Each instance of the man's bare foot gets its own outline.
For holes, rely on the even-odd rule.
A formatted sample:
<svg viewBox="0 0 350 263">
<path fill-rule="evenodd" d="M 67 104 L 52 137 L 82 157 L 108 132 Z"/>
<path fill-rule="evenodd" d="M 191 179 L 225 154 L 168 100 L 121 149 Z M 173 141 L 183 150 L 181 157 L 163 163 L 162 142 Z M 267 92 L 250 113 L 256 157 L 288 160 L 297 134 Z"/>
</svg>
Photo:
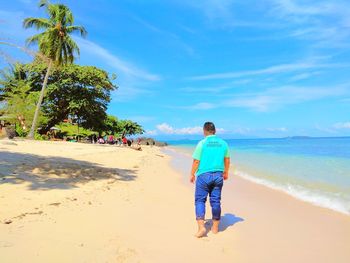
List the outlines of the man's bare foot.
<svg viewBox="0 0 350 263">
<path fill-rule="evenodd" d="M 217 234 L 219 231 L 219 226 L 220 220 L 213 220 L 213 224 L 211 230 L 211 231 L 213 234 Z"/>
<path fill-rule="evenodd" d="M 199 228 L 198 232 L 194 235 L 198 238 L 202 238 L 201 237 L 205 236 L 206 232 L 206 229 L 204 228 Z"/>
</svg>

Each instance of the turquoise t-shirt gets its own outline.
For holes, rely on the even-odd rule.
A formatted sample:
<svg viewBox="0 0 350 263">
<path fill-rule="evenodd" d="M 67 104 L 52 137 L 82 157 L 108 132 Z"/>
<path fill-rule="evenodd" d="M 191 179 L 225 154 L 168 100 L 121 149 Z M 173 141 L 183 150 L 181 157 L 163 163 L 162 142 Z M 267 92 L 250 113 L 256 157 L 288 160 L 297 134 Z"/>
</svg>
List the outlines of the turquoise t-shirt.
<svg viewBox="0 0 350 263">
<path fill-rule="evenodd" d="M 229 147 L 225 141 L 219 138 L 215 135 L 209 135 L 198 143 L 194 152 L 192 156 L 195 159 L 200 161 L 198 169 L 196 173 L 197 176 L 206 172 L 224 171 L 224 157 L 230 157 Z"/>
</svg>

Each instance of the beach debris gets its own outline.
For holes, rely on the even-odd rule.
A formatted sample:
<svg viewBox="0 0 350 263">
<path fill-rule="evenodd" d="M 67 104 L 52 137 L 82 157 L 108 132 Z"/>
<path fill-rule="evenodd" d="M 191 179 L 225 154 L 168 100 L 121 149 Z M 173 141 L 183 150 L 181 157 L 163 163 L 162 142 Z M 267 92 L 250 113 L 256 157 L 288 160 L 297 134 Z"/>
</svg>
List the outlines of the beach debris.
<svg viewBox="0 0 350 263">
<path fill-rule="evenodd" d="M 41 211 L 33 212 L 29 212 L 23 213 L 15 217 L 12 218 L 15 218 L 21 219 L 28 215 L 39 215 L 43 214 L 43 211 L 39 210 Z"/>
<path fill-rule="evenodd" d="M 48 205 L 54 206 L 58 206 L 62 203 L 58 202 L 53 202 L 55 203 L 51 203 Z"/>
<path fill-rule="evenodd" d="M 13 221 L 10 219 L 6 219 L 5 221 L 4 219 L 4 224 L 11 224 Z"/>
<path fill-rule="evenodd" d="M 112 184 L 116 182 L 118 180 L 114 179 L 109 179 L 107 182 L 107 184 Z"/>
<path fill-rule="evenodd" d="M 163 158 L 164 156 L 165 155 L 161 155 L 157 154 L 155 155 Z"/>
</svg>

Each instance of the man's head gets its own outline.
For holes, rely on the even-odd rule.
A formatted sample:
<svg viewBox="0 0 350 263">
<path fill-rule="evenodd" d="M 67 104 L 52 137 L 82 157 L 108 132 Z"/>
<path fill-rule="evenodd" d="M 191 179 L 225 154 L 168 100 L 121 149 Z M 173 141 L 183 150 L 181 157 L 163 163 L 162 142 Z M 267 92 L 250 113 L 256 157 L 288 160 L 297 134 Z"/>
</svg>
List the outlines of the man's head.
<svg viewBox="0 0 350 263">
<path fill-rule="evenodd" d="M 214 123 L 210 122 L 205 122 L 203 126 L 203 131 L 205 136 L 212 135 L 214 135 L 216 133 L 216 129 Z"/>
</svg>

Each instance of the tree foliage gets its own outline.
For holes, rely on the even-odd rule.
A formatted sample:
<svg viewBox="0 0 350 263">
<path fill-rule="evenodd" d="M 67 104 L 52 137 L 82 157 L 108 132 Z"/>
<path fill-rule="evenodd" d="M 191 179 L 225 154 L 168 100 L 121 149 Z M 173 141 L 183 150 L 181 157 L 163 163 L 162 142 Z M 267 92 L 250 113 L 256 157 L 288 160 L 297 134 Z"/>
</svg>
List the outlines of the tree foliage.
<svg viewBox="0 0 350 263">
<path fill-rule="evenodd" d="M 30 83 L 23 79 L 23 77 L 20 64 L 15 64 L 14 67 L 2 72 L 0 80 L 0 112 L 5 115 L 8 122 L 17 123 L 18 132 L 22 135 L 27 134 L 29 125 L 31 124 L 34 114 L 36 103 L 40 93 L 36 91 L 32 91 Z M 44 122 L 44 118 L 41 114 L 39 121 L 40 123 Z"/>
<path fill-rule="evenodd" d="M 118 120 L 118 118 L 114 116 L 110 115 L 108 115 L 105 122 L 105 126 L 104 131 L 108 134 L 113 134 L 121 136 L 126 136 L 131 135 L 142 134 L 145 132 L 144 131 L 141 125 L 137 123 L 130 120 Z"/>
<path fill-rule="evenodd" d="M 46 1 L 41 1 L 39 5 L 40 7 L 44 7 L 48 18 L 38 18 L 32 17 L 26 18 L 23 22 L 24 28 L 35 28 L 38 30 L 44 30 L 40 33 L 28 38 L 27 41 L 28 44 L 38 44 L 39 50 L 42 54 L 58 64 L 72 63 L 74 60 L 74 54 L 79 55 L 80 51 L 78 46 L 69 34 L 77 33 L 84 37 L 86 36 L 87 32 L 83 26 L 74 25 L 74 18 L 72 12 L 66 5 L 60 4 L 53 4 Z"/>
<path fill-rule="evenodd" d="M 110 101 L 110 92 L 116 88 L 106 72 L 93 66 L 82 66 L 73 64 L 69 64 L 61 67 L 54 67 L 48 81 L 48 85 L 45 98 L 43 102 L 42 111 L 47 118 L 47 122 L 41 126 L 40 133 L 45 133 L 53 126 L 69 118 L 79 118 L 81 127 L 98 131 L 102 131 L 105 127 L 106 112 L 107 106 Z M 14 79 L 25 82 L 28 88 L 22 91 L 28 95 L 32 92 L 38 92 L 41 88 L 42 79 L 46 71 L 46 64 L 37 61 L 33 63 L 18 66 L 14 69 L 13 76 Z M 9 94 L 15 91 L 14 81 L 3 79 L 1 90 L 3 95 L 0 99 L 8 98 Z M 23 85 L 19 88 L 23 89 Z"/>
<path fill-rule="evenodd" d="M 84 27 L 73 25 L 74 21 L 73 15 L 69 8 L 62 4 L 52 4 L 47 0 L 41 0 L 38 7 L 44 7 L 49 18 L 36 18 L 32 17 L 26 18 L 23 22 L 24 28 L 30 28 L 34 27 L 38 30 L 44 30 L 44 31 L 27 39 L 27 44 L 38 44 L 41 57 L 48 58 L 48 67 L 46 71 L 45 77 L 43 80 L 40 94 L 34 115 L 31 129 L 28 135 L 29 138 L 33 138 L 35 132 L 41 105 L 43 100 L 48 78 L 51 72 L 51 67 L 54 62 L 57 66 L 74 62 L 74 53 L 79 55 L 80 51 L 78 46 L 69 34 L 77 32 L 82 36 L 85 37 L 87 33 Z"/>
<path fill-rule="evenodd" d="M 121 129 L 123 136 L 131 135 L 142 134 L 144 133 L 142 126 L 137 123 L 130 120 L 121 120 L 119 123 L 119 125 Z"/>
</svg>

